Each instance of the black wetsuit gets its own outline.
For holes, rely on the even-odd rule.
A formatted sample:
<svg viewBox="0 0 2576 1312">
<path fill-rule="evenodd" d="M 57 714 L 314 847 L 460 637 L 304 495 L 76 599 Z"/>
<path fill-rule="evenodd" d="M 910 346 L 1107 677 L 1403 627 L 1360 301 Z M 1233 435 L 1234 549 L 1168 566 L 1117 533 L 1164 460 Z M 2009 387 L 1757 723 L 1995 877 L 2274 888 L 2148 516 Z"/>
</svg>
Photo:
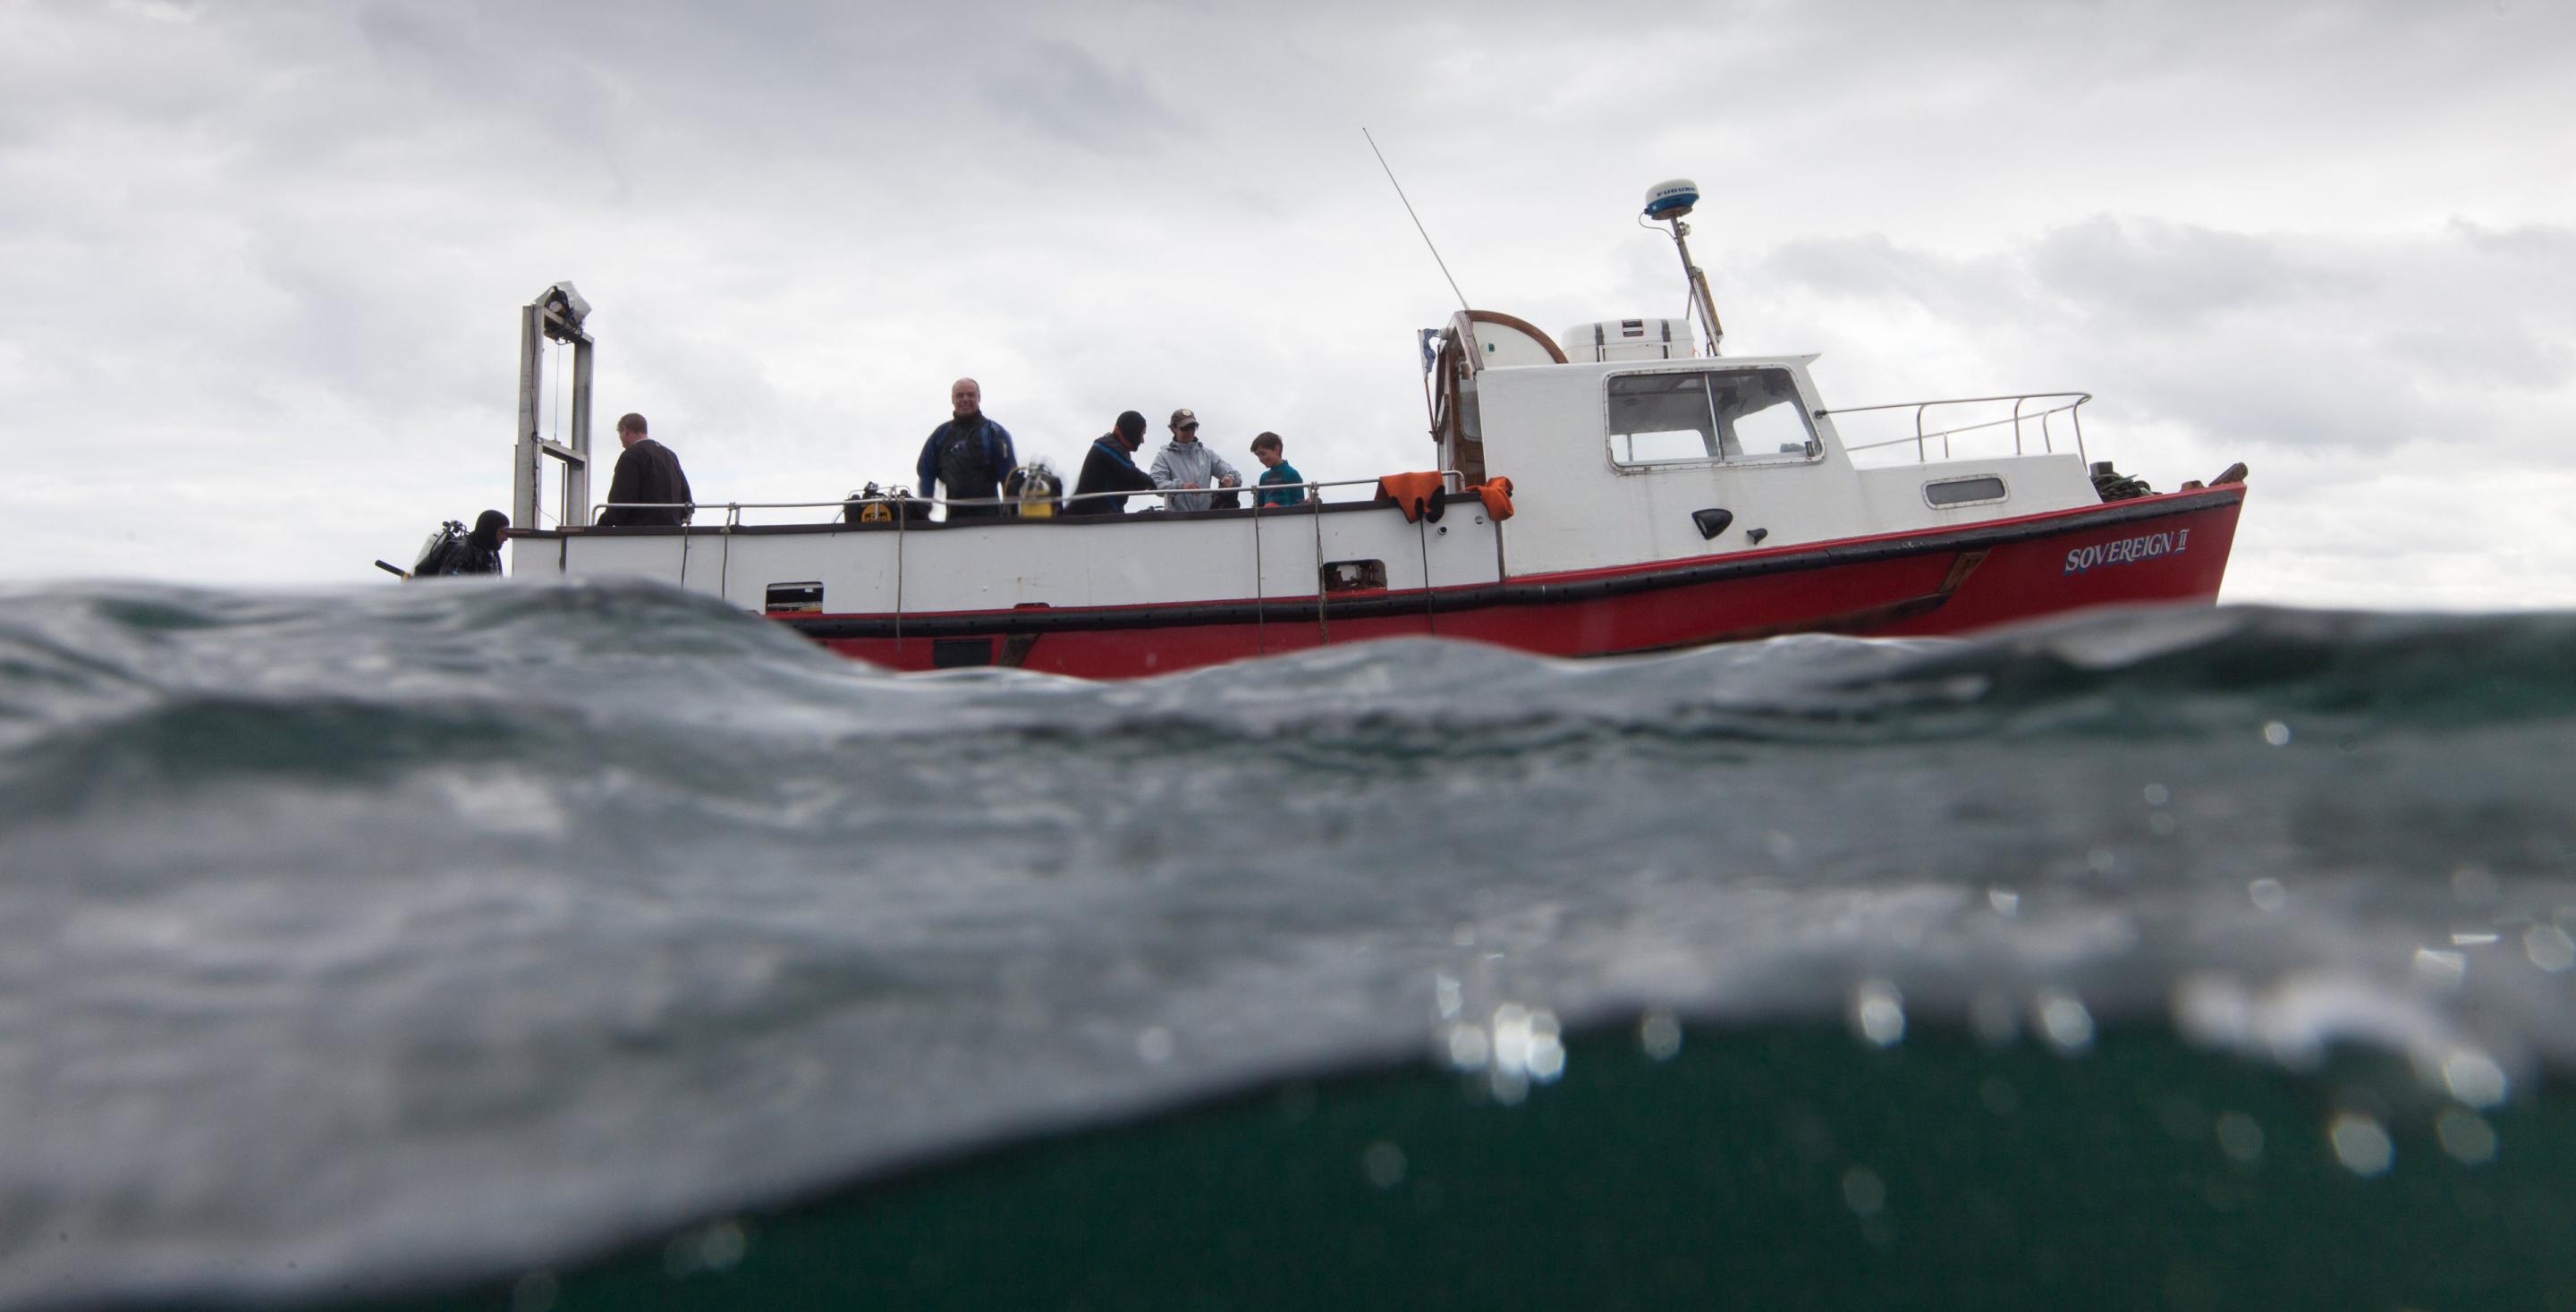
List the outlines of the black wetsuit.
<svg viewBox="0 0 2576 1312">
<path fill-rule="evenodd" d="M 999 499 L 1001 482 L 1018 463 L 1007 429 L 981 415 L 953 419 L 937 427 L 926 442 L 916 467 L 922 497 L 930 497 L 935 481 L 950 501 Z M 999 505 L 974 506 L 948 505 L 946 515 L 948 521 L 1002 516 L 1006 509 Z"/>
<path fill-rule="evenodd" d="M 607 500 L 612 503 L 688 503 L 694 498 L 675 453 L 648 437 L 626 448 L 617 462 Z M 613 506 L 599 517 L 598 527 L 677 526 L 686 522 L 690 513 L 687 509 L 629 508 Z"/>
<path fill-rule="evenodd" d="M 498 575 L 504 573 L 501 558 L 502 530 L 508 526 L 507 516 L 496 510 L 487 510 L 479 517 L 475 528 L 469 533 L 458 533 L 460 526 L 452 522 L 411 571 L 411 578 L 449 577 L 468 575 Z"/>
<path fill-rule="evenodd" d="M 1067 515 L 1115 515 L 1125 513 L 1127 497 L 1121 496 L 1080 499 L 1083 494 L 1107 492 L 1152 492 L 1156 487 L 1151 476 L 1138 468 L 1114 436 L 1104 435 L 1093 443 L 1085 459 L 1075 490 L 1076 499 L 1069 502 L 1064 510 Z"/>
</svg>

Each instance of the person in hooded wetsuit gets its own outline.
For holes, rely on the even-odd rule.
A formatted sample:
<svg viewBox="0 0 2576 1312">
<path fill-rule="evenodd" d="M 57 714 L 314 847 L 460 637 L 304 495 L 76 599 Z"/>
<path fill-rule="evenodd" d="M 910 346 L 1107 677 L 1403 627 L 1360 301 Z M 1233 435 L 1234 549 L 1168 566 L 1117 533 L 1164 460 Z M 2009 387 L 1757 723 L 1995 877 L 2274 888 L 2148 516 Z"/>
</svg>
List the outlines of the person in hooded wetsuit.
<svg viewBox="0 0 2576 1312">
<path fill-rule="evenodd" d="M 951 386 L 952 418 L 932 431 L 916 464 L 920 495 L 931 498 L 935 482 L 949 500 L 999 499 L 1001 483 L 1017 463 L 1009 433 L 980 412 L 980 385 L 972 378 L 960 378 Z M 1005 508 L 997 504 L 986 506 L 948 506 L 946 518 L 951 522 L 1001 516 Z"/>
<path fill-rule="evenodd" d="M 1067 515 L 1124 515 L 1127 499 L 1125 495 L 1084 498 L 1084 493 L 1151 492 L 1157 487 L 1152 477 L 1134 464 L 1133 453 L 1140 448 L 1147 424 L 1142 414 L 1131 410 L 1119 415 L 1112 430 L 1095 440 L 1083 463 L 1073 499 L 1064 510 Z"/>
<path fill-rule="evenodd" d="M 487 509 L 479 517 L 466 542 L 466 549 L 455 573 L 498 575 L 503 573 L 500 549 L 509 521 L 507 515 L 495 509 Z"/>
<path fill-rule="evenodd" d="M 407 576 L 413 578 L 446 577 L 472 575 L 499 575 L 503 572 L 500 550 L 509 517 L 497 510 L 485 510 L 479 517 L 473 530 L 462 537 L 443 537 Z M 455 532 L 452 521 L 448 533 Z"/>
</svg>

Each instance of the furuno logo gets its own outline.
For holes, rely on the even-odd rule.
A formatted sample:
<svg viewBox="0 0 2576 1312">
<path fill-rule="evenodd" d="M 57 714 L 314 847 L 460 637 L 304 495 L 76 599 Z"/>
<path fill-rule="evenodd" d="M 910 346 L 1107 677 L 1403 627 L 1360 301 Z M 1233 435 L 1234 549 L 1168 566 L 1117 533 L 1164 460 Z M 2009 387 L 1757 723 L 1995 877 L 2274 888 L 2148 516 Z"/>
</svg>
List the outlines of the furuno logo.
<svg viewBox="0 0 2576 1312">
<path fill-rule="evenodd" d="M 2123 565 L 2184 552 L 2191 530 L 2183 529 L 2117 540 L 2069 550 L 2065 556 L 2062 575 L 2079 574 L 2101 566 Z"/>
</svg>

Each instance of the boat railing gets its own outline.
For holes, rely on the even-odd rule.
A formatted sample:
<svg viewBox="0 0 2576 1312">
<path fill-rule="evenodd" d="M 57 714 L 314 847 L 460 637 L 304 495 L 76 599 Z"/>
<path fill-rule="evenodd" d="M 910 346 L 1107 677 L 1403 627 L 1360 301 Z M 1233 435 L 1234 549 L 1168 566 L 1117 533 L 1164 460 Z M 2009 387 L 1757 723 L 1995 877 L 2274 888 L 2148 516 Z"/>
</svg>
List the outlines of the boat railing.
<svg viewBox="0 0 2576 1312">
<path fill-rule="evenodd" d="M 2038 445 L 2043 452 L 2055 452 L 2052 417 L 2063 415 L 2079 459 L 2085 456 L 2079 408 L 2093 398 L 2087 392 L 2051 392 L 1942 399 L 1816 410 L 1818 418 L 1913 411 L 1913 432 L 1884 440 L 1843 444 L 1847 455 L 1914 445 L 1918 463 L 1930 460 L 1930 446 L 1938 442 L 1943 460 L 1954 458 L 1953 439 L 1972 434 L 1981 437 L 2010 428 L 2013 455 L 2027 454 L 2029 445 Z M 1957 423 L 1929 418 L 1937 410 L 1970 406 L 1998 406 L 2009 403 L 2011 412 L 2000 417 Z"/>
<path fill-rule="evenodd" d="M 894 523 L 926 521 L 932 508 L 1015 509 L 1024 504 L 1017 498 L 927 498 L 904 493 L 873 500 L 851 496 L 822 501 L 681 503 L 603 502 L 592 508 L 592 523 L 610 509 L 686 510 L 691 512 L 692 526 L 731 529 L 745 526 L 742 514 L 746 511 L 807 510 L 844 511 L 852 505 L 881 504 L 889 508 Z M 1313 492 L 1299 506 L 1246 508 L 1279 510 L 1321 505 L 1325 488 L 1377 487 L 1378 478 L 1363 478 L 1177 491 L 1120 491 L 1083 494 L 1065 493 L 1051 499 L 1060 504 L 1118 498 L 1212 495 L 1225 492 L 1248 494 L 1301 490 Z M 1463 475 L 1457 470 L 1442 471 L 1445 488 L 1453 492 L 1464 490 Z M 699 512 L 724 511 L 721 525 L 698 525 L 694 519 Z"/>
</svg>

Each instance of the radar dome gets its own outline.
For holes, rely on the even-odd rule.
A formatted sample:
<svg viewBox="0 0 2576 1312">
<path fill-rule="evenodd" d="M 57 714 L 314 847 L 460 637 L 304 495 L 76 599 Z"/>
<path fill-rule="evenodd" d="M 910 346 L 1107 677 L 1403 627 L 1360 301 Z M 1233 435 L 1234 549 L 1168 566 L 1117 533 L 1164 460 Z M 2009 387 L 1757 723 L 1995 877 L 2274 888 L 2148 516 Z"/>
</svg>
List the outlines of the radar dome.
<svg viewBox="0 0 2576 1312">
<path fill-rule="evenodd" d="M 1648 191 L 1644 215 L 1652 220 L 1677 219 L 1690 213 L 1699 198 L 1699 191 L 1695 183 L 1688 179 L 1674 179 L 1654 185 Z"/>
</svg>

